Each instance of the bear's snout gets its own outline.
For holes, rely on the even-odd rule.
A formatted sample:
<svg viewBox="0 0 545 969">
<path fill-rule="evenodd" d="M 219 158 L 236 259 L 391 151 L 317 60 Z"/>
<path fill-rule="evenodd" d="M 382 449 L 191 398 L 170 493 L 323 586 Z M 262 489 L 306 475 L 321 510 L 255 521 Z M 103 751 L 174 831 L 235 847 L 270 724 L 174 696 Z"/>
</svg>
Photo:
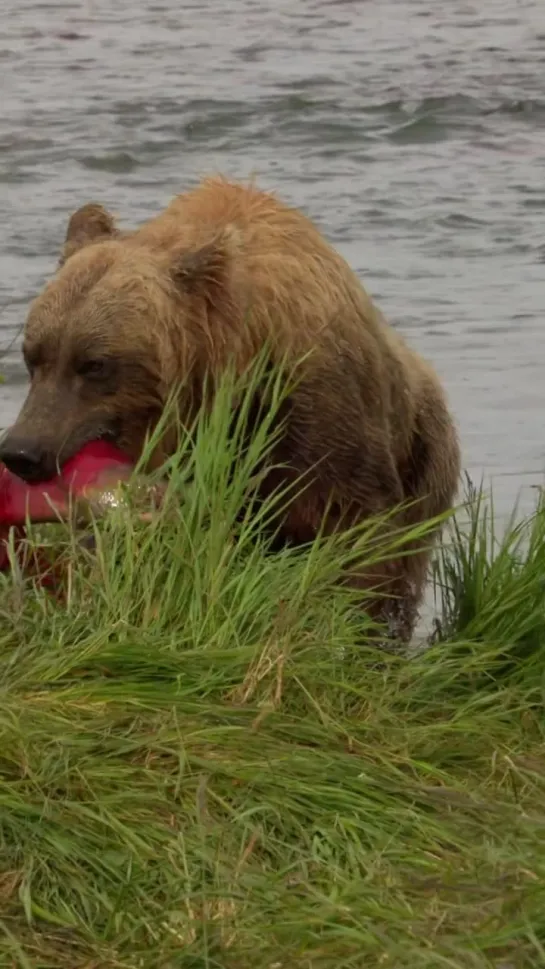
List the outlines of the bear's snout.
<svg viewBox="0 0 545 969">
<path fill-rule="evenodd" d="M 8 433 L 0 443 L 0 460 L 8 469 L 12 473 L 26 482 L 31 483 L 46 481 L 53 477 L 55 473 L 55 456 L 38 440 L 17 435 Z"/>
</svg>

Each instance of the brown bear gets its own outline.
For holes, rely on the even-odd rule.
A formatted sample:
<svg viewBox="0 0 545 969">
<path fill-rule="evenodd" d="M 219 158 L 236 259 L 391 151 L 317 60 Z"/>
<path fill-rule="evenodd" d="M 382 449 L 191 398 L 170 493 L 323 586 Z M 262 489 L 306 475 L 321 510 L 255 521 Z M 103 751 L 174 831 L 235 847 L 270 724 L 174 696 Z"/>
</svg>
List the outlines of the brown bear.
<svg viewBox="0 0 545 969">
<path fill-rule="evenodd" d="M 457 434 L 437 374 L 386 323 L 349 266 L 305 215 L 258 188 L 213 177 L 174 199 L 163 212 L 134 231 L 120 232 L 112 216 L 98 204 L 89 203 L 71 215 L 58 270 L 31 306 L 24 333 L 23 351 L 32 384 L 18 419 L 1 444 L 0 460 L 27 481 L 45 480 L 86 441 L 108 436 L 135 458 L 140 455 L 147 431 L 156 423 L 170 390 L 182 379 L 197 406 L 206 372 L 220 374 L 233 361 L 241 373 L 267 342 L 279 359 L 304 359 L 303 374 L 290 399 L 285 431 L 274 455 L 288 482 L 314 468 L 312 481 L 284 512 L 280 532 L 288 542 L 305 543 L 314 537 L 328 508 L 327 529 L 331 530 L 389 510 L 406 500 L 417 502 L 402 516 L 405 523 L 419 522 L 447 511 L 455 498 L 460 470 L 460 452 Z M 367 589 L 382 581 L 382 589 L 367 610 L 381 619 L 387 615 L 383 593 L 396 597 L 400 638 L 410 639 L 423 593 L 430 552 L 428 535 L 426 545 L 354 580 Z"/>
</svg>

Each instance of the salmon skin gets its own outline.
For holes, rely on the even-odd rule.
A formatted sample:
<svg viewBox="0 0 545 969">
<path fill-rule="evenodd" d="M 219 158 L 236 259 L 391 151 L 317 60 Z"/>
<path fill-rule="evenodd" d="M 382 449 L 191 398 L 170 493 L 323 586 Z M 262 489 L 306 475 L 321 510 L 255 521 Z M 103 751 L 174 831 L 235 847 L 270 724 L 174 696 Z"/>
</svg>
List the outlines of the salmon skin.
<svg viewBox="0 0 545 969">
<path fill-rule="evenodd" d="M 75 455 L 66 462 L 57 476 L 46 482 L 28 484 L 12 473 L 0 462 L 0 569 L 5 569 L 9 563 L 5 541 L 11 528 L 15 528 L 15 541 L 24 537 L 24 526 L 27 521 L 35 523 L 56 522 L 63 520 L 68 516 L 71 500 L 84 496 L 88 487 L 99 492 L 101 480 L 105 481 L 105 486 L 111 488 L 113 484 L 128 479 L 133 466 L 129 458 L 110 442 L 100 440 L 88 443 Z"/>
</svg>

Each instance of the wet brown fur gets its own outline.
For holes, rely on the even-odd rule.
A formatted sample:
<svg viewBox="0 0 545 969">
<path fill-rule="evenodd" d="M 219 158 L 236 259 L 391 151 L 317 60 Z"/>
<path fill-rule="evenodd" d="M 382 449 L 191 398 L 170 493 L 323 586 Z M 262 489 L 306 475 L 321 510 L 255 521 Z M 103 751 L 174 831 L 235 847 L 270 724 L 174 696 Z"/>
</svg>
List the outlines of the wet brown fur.
<svg viewBox="0 0 545 969">
<path fill-rule="evenodd" d="M 119 232 L 111 215 L 95 203 L 85 206 L 71 217 L 57 273 L 32 305 L 25 330 L 25 352 L 32 377 L 31 389 L 13 434 L 38 433 L 63 461 L 95 432 L 115 425 L 118 442 L 136 457 L 140 452 L 147 427 L 156 420 L 170 388 L 182 377 L 198 392 L 207 369 L 219 374 L 233 358 L 241 371 L 268 340 L 279 357 L 295 359 L 310 351 L 304 379 L 292 397 L 286 434 L 275 457 L 291 466 L 293 477 L 318 463 L 314 484 L 292 504 L 282 526 L 286 538 L 298 542 L 313 538 L 329 500 L 333 505 L 328 527 L 383 512 L 405 499 L 420 499 L 404 519 L 412 523 L 446 512 L 455 498 L 460 468 L 459 443 L 441 386 L 431 366 L 415 353 L 384 320 L 343 258 L 335 252 L 307 217 L 253 186 L 236 185 L 218 177 L 203 180 L 196 188 L 175 198 L 162 213 L 132 232 Z M 424 587 L 430 552 L 421 548 L 418 554 L 392 562 L 358 581 L 363 585 L 385 579 L 385 590 L 400 597 L 399 631 L 403 640 L 411 637 Z M 77 371 L 86 356 L 112 358 L 109 377 L 92 380 Z"/>
</svg>

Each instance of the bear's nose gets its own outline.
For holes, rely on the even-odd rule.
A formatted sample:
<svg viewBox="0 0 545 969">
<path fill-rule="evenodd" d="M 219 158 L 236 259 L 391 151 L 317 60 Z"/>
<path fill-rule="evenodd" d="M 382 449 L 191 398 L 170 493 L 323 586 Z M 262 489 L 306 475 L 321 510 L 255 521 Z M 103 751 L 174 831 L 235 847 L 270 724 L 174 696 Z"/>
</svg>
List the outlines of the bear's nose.
<svg viewBox="0 0 545 969">
<path fill-rule="evenodd" d="M 53 463 L 49 458 L 48 453 L 44 447 L 35 441 L 24 441 L 8 437 L 0 444 L 0 461 L 15 475 L 28 483 L 38 482 L 48 480 L 54 474 Z"/>
</svg>

